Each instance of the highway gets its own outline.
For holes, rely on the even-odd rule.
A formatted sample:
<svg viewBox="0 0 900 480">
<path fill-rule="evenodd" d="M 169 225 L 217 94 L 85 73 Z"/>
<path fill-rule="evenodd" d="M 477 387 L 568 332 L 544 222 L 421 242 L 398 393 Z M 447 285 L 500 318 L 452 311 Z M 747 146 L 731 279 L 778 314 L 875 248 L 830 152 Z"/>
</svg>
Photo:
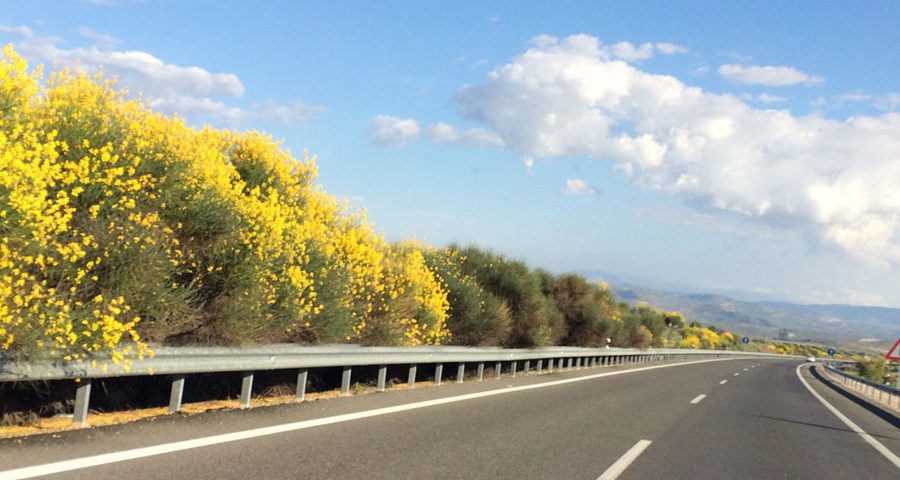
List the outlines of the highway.
<svg viewBox="0 0 900 480">
<path fill-rule="evenodd" d="M 822 382 L 821 376 L 796 360 L 754 359 L 708 361 L 688 364 L 593 368 L 442 386 L 239 411 L 224 411 L 191 416 L 171 416 L 125 425 L 0 441 L 0 478 L 101 479 L 334 479 L 461 478 L 573 479 L 814 479 L 833 478 L 900 479 L 900 423 L 897 418 L 866 408 Z M 800 376 L 823 398 L 885 449 L 882 453 L 839 418 L 808 390 Z"/>
</svg>

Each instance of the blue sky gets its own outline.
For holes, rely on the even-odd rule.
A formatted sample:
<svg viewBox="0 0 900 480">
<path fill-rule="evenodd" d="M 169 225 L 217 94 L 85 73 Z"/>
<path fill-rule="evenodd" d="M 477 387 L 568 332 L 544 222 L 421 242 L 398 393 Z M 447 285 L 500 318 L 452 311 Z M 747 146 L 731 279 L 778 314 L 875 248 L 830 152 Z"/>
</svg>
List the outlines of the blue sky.
<svg viewBox="0 0 900 480">
<path fill-rule="evenodd" d="M 845 303 L 900 306 L 900 28 L 900 2 L 520 2 L 384 2 L 6 1 L 0 21 L 0 43 L 10 43 L 31 62 L 103 69 L 162 112 L 177 112 L 193 124 L 268 131 L 298 155 L 305 149 L 318 156 L 319 180 L 328 191 L 364 209 L 388 239 L 414 238 L 437 245 L 475 243 L 555 272 L 572 271 L 708 291 L 736 291 L 748 298 L 776 298 L 808 303 Z"/>
</svg>

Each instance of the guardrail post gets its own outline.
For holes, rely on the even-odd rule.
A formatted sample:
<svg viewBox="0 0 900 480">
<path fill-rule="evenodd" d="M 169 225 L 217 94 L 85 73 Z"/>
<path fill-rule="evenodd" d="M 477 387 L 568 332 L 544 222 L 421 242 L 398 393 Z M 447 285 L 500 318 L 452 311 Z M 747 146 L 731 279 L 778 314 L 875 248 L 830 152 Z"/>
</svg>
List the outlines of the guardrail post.
<svg viewBox="0 0 900 480">
<path fill-rule="evenodd" d="M 541 373 L 543 365 L 543 359 L 538 359 L 537 362 L 536 367 L 536 371 L 537 373 Z"/>
<path fill-rule="evenodd" d="M 180 411 L 182 402 L 183 392 L 185 379 L 185 375 L 176 375 L 171 383 L 169 407 L 169 413 L 176 413 Z"/>
<path fill-rule="evenodd" d="M 528 375 L 529 373 L 531 360 L 525 360 L 524 362 L 523 371 L 523 375 Z"/>
<path fill-rule="evenodd" d="M 308 370 L 304 368 L 298 370 L 295 399 L 296 402 L 303 402 L 305 398 L 306 389 L 308 376 Z"/>
<path fill-rule="evenodd" d="M 349 395 L 350 389 L 351 380 L 352 372 L 352 367 L 346 366 L 343 369 L 342 373 L 341 392 L 341 396 Z"/>
<path fill-rule="evenodd" d="M 242 387 L 240 397 L 240 409 L 246 409 L 250 408 L 250 405 L 252 393 L 252 388 L 254 375 L 251 371 L 250 373 L 244 373 L 242 380 Z"/>
<path fill-rule="evenodd" d="M 582 357 L 577 357 L 575 360 L 575 369 L 577 370 L 581 368 L 583 359 Z"/>
<path fill-rule="evenodd" d="M 408 390 L 409 389 L 413 389 L 416 379 L 417 365 L 411 365 L 409 369 L 407 385 Z"/>
<path fill-rule="evenodd" d="M 382 365 L 378 367 L 377 382 L 377 391 L 381 392 L 385 391 L 386 378 L 387 370 L 387 365 Z"/>
<path fill-rule="evenodd" d="M 89 408 L 90 395 L 91 389 L 91 378 L 83 378 L 76 390 L 76 394 L 75 405 L 73 415 L 73 424 L 80 425 L 86 425 Z"/>
<path fill-rule="evenodd" d="M 436 385 L 440 385 L 442 384 L 442 380 L 443 364 L 437 364 L 435 368 L 434 383 Z"/>
<path fill-rule="evenodd" d="M 462 383 L 464 382 L 465 370 L 465 363 L 460 363 L 457 368 L 456 383 Z"/>
<path fill-rule="evenodd" d="M 494 371 L 494 375 L 495 379 L 499 379 L 501 377 L 502 371 L 502 362 L 496 362 Z"/>
<path fill-rule="evenodd" d="M 517 361 L 512 361 L 511 364 L 510 373 L 511 371 L 511 377 L 515 377 L 517 372 Z"/>
<path fill-rule="evenodd" d="M 477 372 L 476 377 L 477 375 L 477 381 L 483 381 L 484 373 L 484 362 L 479 362 L 477 368 Z"/>
<path fill-rule="evenodd" d="M 567 359 L 566 364 L 566 369 L 571 369 L 573 365 L 573 360 L 571 357 Z"/>
<path fill-rule="evenodd" d="M 559 358 L 557 362 L 557 369 L 562 370 L 564 369 L 564 365 L 565 359 L 563 358 Z"/>
</svg>

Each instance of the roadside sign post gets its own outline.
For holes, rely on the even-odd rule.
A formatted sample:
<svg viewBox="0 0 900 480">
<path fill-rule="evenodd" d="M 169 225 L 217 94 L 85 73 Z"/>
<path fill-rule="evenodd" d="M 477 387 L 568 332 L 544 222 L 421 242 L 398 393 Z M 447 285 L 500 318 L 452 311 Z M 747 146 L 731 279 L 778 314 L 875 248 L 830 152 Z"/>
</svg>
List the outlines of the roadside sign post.
<svg viewBox="0 0 900 480">
<path fill-rule="evenodd" d="M 830 364 L 833 368 L 834 363 L 833 362 L 833 358 L 836 352 L 837 351 L 833 348 L 828 348 L 827 352 L 830 358 Z"/>
<path fill-rule="evenodd" d="M 898 339 L 887 353 L 886 352 L 885 358 L 889 360 L 893 360 L 898 362 L 897 372 L 895 378 L 895 388 L 900 388 L 900 339 Z"/>
<path fill-rule="evenodd" d="M 746 345 L 749 344 L 750 340 L 749 337 L 745 336 L 742 339 L 742 344 Z"/>
</svg>

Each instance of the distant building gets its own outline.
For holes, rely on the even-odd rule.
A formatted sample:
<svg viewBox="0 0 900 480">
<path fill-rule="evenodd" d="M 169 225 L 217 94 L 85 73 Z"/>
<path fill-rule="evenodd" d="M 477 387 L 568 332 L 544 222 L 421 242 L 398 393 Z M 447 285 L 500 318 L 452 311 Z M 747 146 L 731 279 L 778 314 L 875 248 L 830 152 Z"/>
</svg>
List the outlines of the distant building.
<svg viewBox="0 0 900 480">
<path fill-rule="evenodd" d="M 783 328 L 779 330 L 777 338 L 778 340 L 782 340 L 786 341 L 791 339 L 796 335 L 791 330 L 786 328 Z"/>
</svg>

